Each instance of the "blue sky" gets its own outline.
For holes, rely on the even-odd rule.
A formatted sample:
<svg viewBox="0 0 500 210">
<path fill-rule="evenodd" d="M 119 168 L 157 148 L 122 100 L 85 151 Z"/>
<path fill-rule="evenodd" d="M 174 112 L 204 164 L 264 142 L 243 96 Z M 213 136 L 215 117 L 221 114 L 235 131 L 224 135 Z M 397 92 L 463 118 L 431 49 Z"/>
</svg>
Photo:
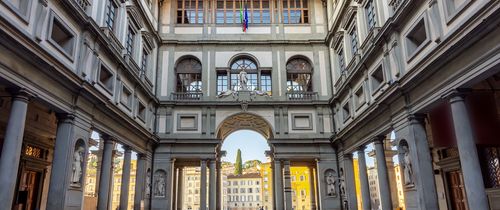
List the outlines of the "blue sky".
<svg viewBox="0 0 500 210">
<path fill-rule="evenodd" d="M 248 130 L 239 130 L 229 135 L 224 141 L 221 149 L 227 152 L 226 158 L 225 156 L 222 161 L 235 162 L 236 158 L 237 148 L 241 149 L 242 153 L 242 161 L 252 160 L 256 159 L 266 163 L 266 158 L 264 152 L 270 149 L 266 139 L 260 134 L 254 131 Z"/>
</svg>

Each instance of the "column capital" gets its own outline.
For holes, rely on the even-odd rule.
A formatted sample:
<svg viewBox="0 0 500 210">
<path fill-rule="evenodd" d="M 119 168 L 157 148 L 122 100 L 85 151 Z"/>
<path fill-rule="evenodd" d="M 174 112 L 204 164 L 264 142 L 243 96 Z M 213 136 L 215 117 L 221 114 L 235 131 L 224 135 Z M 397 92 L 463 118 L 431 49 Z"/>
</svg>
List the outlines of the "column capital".
<svg viewBox="0 0 500 210">
<path fill-rule="evenodd" d="M 112 143 L 116 142 L 116 138 L 110 135 L 106 134 L 100 134 L 101 139 L 103 139 L 105 143 Z"/>
<path fill-rule="evenodd" d="M 60 123 L 73 123 L 76 117 L 73 113 L 57 113 L 56 116 L 59 124 Z"/>
<path fill-rule="evenodd" d="M 146 155 L 143 153 L 137 153 L 136 155 L 138 160 L 139 159 L 145 160 L 146 159 Z"/>
<path fill-rule="evenodd" d="M 386 137 L 382 135 L 377 135 L 379 136 L 375 136 L 372 141 L 373 141 L 374 144 L 384 144 L 384 141 Z"/>
<path fill-rule="evenodd" d="M 31 99 L 35 97 L 34 93 L 29 90 L 25 88 L 8 88 L 7 91 L 12 94 L 13 100 L 18 100 L 25 101 L 26 103 L 30 101 Z"/>
<path fill-rule="evenodd" d="M 410 123 L 411 124 L 423 124 L 425 121 L 426 116 L 425 114 L 415 113 L 416 114 L 411 114 L 408 116 L 408 120 Z"/>
<path fill-rule="evenodd" d="M 131 153 L 132 147 L 127 145 L 123 145 L 122 148 L 123 148 L 125 153 Z"/>
<path fill-rule="evenodd" d="M 348 154 L 344 154 L 343 157 L 345 159 L 347 159 L 352 160 L 353 158 L 353 154 L 351 153 L 346 153 Z"/>
<path fill-rule="evenodd" d="M 467 89 L 454 89 L 444 94 L 441 98 L 448 100 L 449 100 L 450 103 L 454 103 L 459 101 L 463 101 L 467 94 L 471 92 L 471 90 Z"/>
<path fill-rule="evenodd" d="M 366 148 L 366 146 L 364 145 L 360 145 L 362 146 L 357 147 L 357 149 L 356 149 L 358 153 L 360 152 L 364 153 Z"/>
</svg>

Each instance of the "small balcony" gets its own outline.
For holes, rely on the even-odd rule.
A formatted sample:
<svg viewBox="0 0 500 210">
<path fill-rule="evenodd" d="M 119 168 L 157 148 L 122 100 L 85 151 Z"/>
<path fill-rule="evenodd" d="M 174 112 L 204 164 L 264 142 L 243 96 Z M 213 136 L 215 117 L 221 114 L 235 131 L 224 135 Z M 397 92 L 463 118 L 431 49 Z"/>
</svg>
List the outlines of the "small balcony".
<svg viewBox="0 0 500 210">
<path fill-rule="evenodd" d="M 172 96 L 172 100 L 177 101 L 196 101 L 201 99 L 203 95 L 203 93 L 201 92 L 175 92 L 170 96 Z"/>
<path fill-rule="evenodd" d="M 317 92 L 296 91 L 295 91 L 291 92 L 288 92 L 286 93 L 288 100 L 293 101 L 308 101 L 317 100 Z"/>
</svg>

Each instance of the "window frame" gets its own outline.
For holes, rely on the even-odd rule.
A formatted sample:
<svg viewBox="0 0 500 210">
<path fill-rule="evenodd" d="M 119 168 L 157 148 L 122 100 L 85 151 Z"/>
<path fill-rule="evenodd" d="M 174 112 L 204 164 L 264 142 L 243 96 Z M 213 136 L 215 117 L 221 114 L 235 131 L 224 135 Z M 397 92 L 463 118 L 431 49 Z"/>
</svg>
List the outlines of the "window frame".
<svg viewBox="0 0 500 210">
<path fill-rule="evenodd" d="M 176 87 L 175 92 L 178 93 L 202 93 L 203 91 L 202 74 L 203 68 L 202 64 L 199 59 L 193 56 L 186 56 L 179 58 L 174 70 L 176 78 Z M 183 74 L 190 75 L 193 76 L 194 74 L 195 81 L 194 79 L 191 83 L 190 81 L 189 87 L 191 87 L 193 82 L 196 82 L 196 91 L 189 90 L 183 91 L 184 87 L 180 82 L 179 75 Z M 184 62 L 188 62 L 190 61 L 194 61 L 198 63 L 200 67 L 199 66 L 199 70 L 193 70 L 191 71 L 179 68 L 182 63 Z M 178 85 L 181 84 L 181 86 Z M 194 77 L 189 77 L 192 78 Z"/>
<path fill-rule="evenodd" d="M 281 0 L 279 4 L 281 13 L 281 22 L 282 24 L 293 25 L 293 24 L 298 25 L 302 25 L 311 24 L 310 9 L 310 1 L 308 0 L 299 0 L 301 5 L 299 6 L 301 7 L 297 7 L 296 2 L 295 0 L 292 0 L 293 1 L 295 5 L 294 6 L 296 7 L 290 7 L 290 2 L 291 0 Z M 300 22 L 298 23 L 292 23 L 290 22 L 291 12 L 289 11 L 294 11 L 296 12 L 300 10 L 301 14 L 305 14 L 304 11 L 306 11 L 307 15 L 307 21 L 304 20 L 304 15 L 301 15 Z M 286 10 L 288 18 L 288 22 L 285 22 L 285 10 Z M 287 1 L 287 8 L 285 8 L 284 3 L 284 1 Z M 304 2 L 305 1 L 308 3 L 304 4 Z"/>
<path fill-rule="evenodd" d="M 272 68 L 260 67 L 259 63 L 252 57 L 248 55 L 239 55 L 231 59 L 228 67 L 222 68 L 217 68 L 216 71 L 217 78 L 216 81 L 216 95 L 221 95 L 219 94 L 224 93 L 218 90 L 227 89 L 223 92 L 231 90 L 236 92 L 239 91 L 239 87 L 236 89 L 233 88 L 240 85 L 238 80 L 236 86 L 232 86 L 232 80 L 231 75 L 236 75 L 244 69 L 233 69 L 232 66 L 237 64 L 235 63 L 242 60 L 250 61 L 255 65 L 255 69 L 245 69 L 248 75 L 255 75 L 256 85 L 256 90 L 247 90 L 249 91 L 253 91 L 257 90 L 262 91 L 262 75 L 269 76 L 269 80 L 270 84 L 265 86 L 270 86 L 271 90 L 264 92 L 272 96 Z M 219 83 L 225 81 L 219 77 L 224 77 L 227 84 L 225 85 Z"/>
<path fill-rule="evenodd" d="M 97 78 L 97 83 L 106 91 L 110 94 L 113 95 L 113 93 L 116 87 L 115 82 L 116 84 L 116 74 L 109 68 L 110 67 L 103 62 L 101 60 L 99 63 Z M 102 70 L 103 66 L 109 74 L 111 74 L 112 83 L 113 83 L 111 88 L 106 87 L 107 85 L 103 83 L 102 83 L 100 78 Z"/>
<path fill-rule="evenodd" d="M 47 36 L 46 40 L 66 57 L 71 61 L 73 61 L 77 50 L 77 43 L 78 37 L 76 33 L 70 28 L 68 24 L 64 21 L 52 10 L 50 12 L 48 29 L 47 32 Z M 52 39 L 52 35 L 55 21 L 58 21 L 58 24 L 62 27 L 64 27 L 62 29 L 73 36 L 72 38 L 73 40 L 71 52 L 68 52 L 54 40 Z"/>
<path fill-rule="evenodd" d="M 429 22 L 427 18 L 427 13 L 423 12 L 421 16 L 416 19 L 406 31 L 404 34 L 403 39 L 404 44 L 406 59 L 407 63 L 409 63 L 431 42 L 431 36 L 430 31 Z M 409 43 L 407 42 L 413 42 L 407 37 L 416 30 L 416 27 L 422 22 L 423 24 L 423 28 L 425 31 L 426 38 L 422 41 L 420 45 L 416 46 L 414 50 L 411 52 L 409 52 Z"/>
<path fill-rule="evenodd" d="M 205 1 L 201 0 L 177 0 L 176 3 L 176 18 L 175 23 L 178 25 L 200 25 L 204 24 L 206 19 L 205 8 Z M 190 20 L 186 18 L 188 10 L 189 11 L 194 11 L 195 15 L 194 19 L 196 23 L 183 22 L 186 20 Z M 188 2 L 195 2 L 195 4 L 194 8 L 186 8 L 186 3 Z M 182 5 L 179 5 L 179 1 L 182 2 Z M 179 12 L 181 12 L 181 16 L 179 18 Z M 201 2 L 201 8 L 198 7 Z M 201 17 L 199 17 L 199 14 L 201 14 Z M 197 22 L 200 20 L 202 22 Z M 181 20 L 180 24 L 179 20 Z"/>
<path fill-rule="evenodd" d="M 287 87 L 286 89 L 287 93 L 291 93 L 310 92 L 314 92 L 313 79 L 314 68 L 310 59 L 304 56 L 293 56 L 288 59 L 285 66 L 287 78 L 286 76 L 286 83 Z M 295 85 L 293 83 L 293 78 L 291 84 L 289 84 L 291 80 L 290 81 L 290 76 L 295 75 L 297 75 L 297 79 L 299 75 L 303 75 L 304 74 L 308 74 L 309 76 L 309 82 L 307 86 L 307 90 L 300 90 L 301 91 L 294 90 Z M 307 70 L 302 71 L 295 69 L 289 69 L 288 67 L 291 62 L 295 61 L 296 60 L 302 60 L 306 62 L 309 65 L 310 69 L 305 69 Z M 303 87 L 300 87 L 300 89 L 303 89 Z"/>
<path fill-rule="evenodd" d="M 104 21 L 105 27 L 114 32 L 116 30 L 116 26 L 118 18 L 117 19 L 118 15 L 119 3 L 114 0 L 108 0 L 106 5 L 105 12 Z M 112 23 L 111 28 L 108 22 L 110 17 L 109 18 L 110 8 L 113 7 L 114 7 L 114 15 L 112 19 Z"/>
<path fill-rule="evenodd" d="M 11 0 L 0 0 L 0 3 L 5 5 L 7 8 L 9 10 L 15 14 L 17 16 L 26 24 L 28 24 L 31 16 L 31 9 L 33 1 L 34 0 L 26 0 L 27 2 L 25 6 L 26 11 L 22 11 L 22 8 L 19 8 L 15 7 Z"/>
</svg>

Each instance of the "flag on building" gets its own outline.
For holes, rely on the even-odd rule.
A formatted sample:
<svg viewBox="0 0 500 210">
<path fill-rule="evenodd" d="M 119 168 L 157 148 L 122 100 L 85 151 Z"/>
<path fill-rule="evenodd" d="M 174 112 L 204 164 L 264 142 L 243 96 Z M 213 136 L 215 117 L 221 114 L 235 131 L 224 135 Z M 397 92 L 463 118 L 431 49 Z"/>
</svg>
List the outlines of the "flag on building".
<svg viewBox="0 0 500 210">
<path fill-rule="evenodd" d="M 245 8 L 243 9 L 244 0 L 241 0 L 240 3 L 240 21 L 242 25 L 242 28 L 243 32 L 246 32 L 248 28 L 248 19 L 247 6 L 245 3 Z"/>
</svg>

